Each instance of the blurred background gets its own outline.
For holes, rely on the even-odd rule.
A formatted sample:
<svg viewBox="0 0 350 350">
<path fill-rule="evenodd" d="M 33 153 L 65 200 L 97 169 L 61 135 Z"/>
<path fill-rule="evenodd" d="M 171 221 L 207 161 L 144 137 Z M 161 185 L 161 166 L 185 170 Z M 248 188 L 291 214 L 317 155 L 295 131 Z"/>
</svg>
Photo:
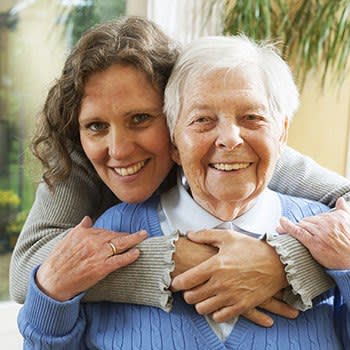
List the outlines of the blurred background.
<svg viewBox="0 0 350 350">
<path fill-rule="evenodd" d="M 314 159 L 322 165 L 350 179 L 349 133 L 350 129 L 350 1 L 346 0 L 268 0 L 247 1 L 243 0 L 43 0 L 1 0 L 0 5 L 0 301 L 8 301 L 8 265 L 12 250 L 32 202 L 41 171 L 39 164 L 33 160 L 28 147 L 37 115 L 53 80 L 60 74 L 66 55 L 83 32 L 92 25 L 126 14 L 145 16 L 157 22 L 168 34 L 184 43 L 203 35 L 244 33 L 255 38 L 279 41 L 282 54 L 291 66 L 301 91 L 301 106 L 291 126 L 289 137 L 289 145 Z M 14 324 L 9 328 L 1 329 L 0 338 L 6 337 L 10 343 L 15 337 Z M 14 321 L 17 308 L 5 302 L 0 307 L 0 315 L 5 315 L 5 310 L 9 309 Z M 8 349 L 20 348 L 18 344 L 9 343 Z"/>
</svg>

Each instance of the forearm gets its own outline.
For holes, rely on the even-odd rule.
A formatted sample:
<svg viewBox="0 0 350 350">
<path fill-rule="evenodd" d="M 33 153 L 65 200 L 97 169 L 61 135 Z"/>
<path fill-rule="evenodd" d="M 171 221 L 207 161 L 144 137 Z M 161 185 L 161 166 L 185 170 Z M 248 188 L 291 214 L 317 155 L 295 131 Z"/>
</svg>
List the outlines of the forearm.
<svg viewBox="0 0 350 350">
<path fill-rule="evenodd" d="M 285 267 L 286 276 L 290 287 L 286 289 L 284 296 L 284 301 L 301 310 L 305 310 L 312 307 L 312 299 L 326 291 L 334 285 L 333 281 L 326 273 L 323 267 L 314 260 L 309 252 L 299 241 L 288 235 L 281 235 L 277 236 L 271 235 L 267 235 L 266 240 L 268 244 L 274 247 Z"/>
<path fill-rule="evenodd" d="M 84 301 L 102 301 L 123 302 L 148 305 L 160 307 L 168 311 L 171 306 L 171 294 L 168 290 L 171 281 L 170 274 L 173 269 L 172 256 L 174 249 L 174 242 L 178 236 L 174 235 L 154 239 L 150 239 L 144 242 L 139 246 L 141 253 L 139 259 L 135 263 L 108 276 L 88 292 Z M 54 248 L 57 243 L 66 235 L 69 230 L 55 229 L 47 227 L 32 225 L 32 221 L 36 221 L 34 217 L 30 217 L 19 239 L 13 254 L 10 273 L 10 286 L 11 296 L 16 302 L 23 303 L 27 292 L 28 279 L 33 268 L 43 262 Z"/>
<path fill-rule="evenodd" d="M 137 246 L 141 252 L 140 256 L 136 262 L 112 273 L 88 291 L 83 301 L 88 302 L 105 300 L 112 301 L 146 305 L 159 307 L 167 311 L 170 310 L 172 302 L 172 295 L 168 288 L 169 288 L 171 281 L 170 273 L 174 270 L 174 266 L 172 257 L 175 250 L 175 244 L 178 237 L 177 232 L 171 235 L 153 238 L 148 239 Z"/>
<path fill-rule="evenodd" d="M 116 199 L 101 184 L 91 173 L 91 168 L 78 157 L 75 161 L 71 176 L 63 183 L 58 186 L 52 194 L 45 184 L 40 184 L 37 191 L 36 198 L 28 218 L 19 237 L 12 257 L 10 269 L 10 293 L 13 300 L 20 303 L 24 302 L 27 291 L 27 287 L 30 274 L 34 267 L 42 263 L 60 240 L 87 215 L 93 218 L 115 203 Z M 135 265 L 118 274 L 113 274 L 96 285 L 88 294 L 86 301 L 104 301 L 125 302 L 157 306 L 169 309 L 171 293 L 166 290 L 170 283 L 170 273 L 173 268 L 171 261 L 173 250 L 172 244 L 173 238 L 169 237 L 162 237 L 158 240 L 149 240 L 141 245 L 141 256 Z M 137 282 L 139 287 L 135 288 L 131 282 Z"/>
<path fill-rule="evenodd" d="M 19 329 L 24 339 L 24 349 L 28 350 L 43 349 L 78 349 L 83 348 L 82 343 L 82 338 L 86 325 L 84 314 L 81 312 L 80 303 L 82 294 L 64 303 L 60 303 L 46 296 L 37 286 L 35 282 L 35 271 L 31 275 L 26 303 L 20 311 L 18 318 Z"/>
<path fill-rule="evenodd" d="M 287 147 L 283 153 L 275 169 L 274 175 L 269 185 L 270 188 L 278 192 L 295 196 L 302 197 L 319 201 L 329 206 L 334 206 L 336 199 L 342 196 L 347 200 L 350 200 L 350 181 L 334 172 L 322 167 L 310 158 L 302 155 L 296 151 Z"/>
</svg>

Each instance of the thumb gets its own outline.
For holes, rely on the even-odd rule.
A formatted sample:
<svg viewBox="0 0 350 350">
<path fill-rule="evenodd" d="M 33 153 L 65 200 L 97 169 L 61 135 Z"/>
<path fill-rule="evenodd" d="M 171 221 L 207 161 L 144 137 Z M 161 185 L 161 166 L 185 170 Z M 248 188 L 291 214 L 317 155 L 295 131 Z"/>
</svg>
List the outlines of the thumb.
<svg viewBox="0 0 350 350">
<path fill-rule="evenodd" d="M 93 224 L 92 220 L 89 216 L 85 216 L 81 221 L 79 224 L 79 226 L 86 228 L 91 228 Z"/>
<path fill-rule="evenodd" d="M 342 210 L 350 212 L 349 205 L 348 205 L 343 197 L 341 197 L 337 199 L 336 204 L 336 209 L 338 210 Z"/>
<path fill-rule="evenodd" d="M 222 238 L 223 238 L 220 232 L 217 232 L 217 230 L 202 230 L 194 232 L 192 231 L 188 232 L 187 237 L 192 241 L 198 243 L 211 245 L 219 248 L 220 247 L 222 242 Z"/>
</svg>

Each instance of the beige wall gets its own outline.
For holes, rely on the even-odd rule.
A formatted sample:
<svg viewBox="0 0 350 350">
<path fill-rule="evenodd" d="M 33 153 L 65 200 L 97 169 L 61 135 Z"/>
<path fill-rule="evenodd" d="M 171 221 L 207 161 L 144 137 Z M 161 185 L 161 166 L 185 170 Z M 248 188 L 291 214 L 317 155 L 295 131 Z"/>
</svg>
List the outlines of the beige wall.
<svg viewBox="0 0 350 350">
<path fill-rule="evenodd" d="M 314 74 L 309 76 L 301 96 L 301 106 L 291 125 L 288 142 L 291 146 L 313 158 L 322 165 L 335 171 L 346 176 L 346 166 L 348 151 L 349 128 L 350 114 L 350 76 L 348 76 L 341 88 L 328 81 L 323 91 L 320 86 L 319 75 Z"/>
<path fill-rule="evenodd" d="M 51 1 L 39 0 L 34 3 L 22 11 L 19 15 L 19 20 L 15 31 L 8 31 L 8 49 L 7 74 L 12 78 L 12 86 L 11 91 L 15 94 L 20 112 L 20 116 L 27 127 L 26 130 L 30 131 L 33 121 L 43 102 L 49 85 L 58 74 L 64 61 L 64 56 L 65 52 L 62 28 L 58 23 L 58 9 L 56 1 Z"/>
</svg>

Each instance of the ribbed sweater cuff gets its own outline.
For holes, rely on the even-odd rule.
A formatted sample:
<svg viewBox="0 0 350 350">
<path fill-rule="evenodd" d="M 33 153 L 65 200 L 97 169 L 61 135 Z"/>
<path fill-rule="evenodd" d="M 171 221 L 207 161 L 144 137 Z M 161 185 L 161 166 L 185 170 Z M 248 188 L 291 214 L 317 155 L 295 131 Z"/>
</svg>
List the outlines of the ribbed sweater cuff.
<svg viewBox="0 0 350 350">
<path fill-rule="evenodd" d="M 282 262 L 285 266 L 286 275 L 290 288 L 287 288 L 284 294 L 284 300 L 289 304 L 300 310 L 304 311 L 312 307 L 312 299 L 334 286 L 334 282 L 326 273 L 323 267 L 314 260 L 308 250 L 294 238 L 288 235 L 281 235 L 277 236 L 272 234 L 266 234 L 266 242 L 270 245 L 275 248 Z"/>
<path fill-rule="evenodd" d="M 21 311 L 20 318 L 24 319 L 34 328 L 38 329 L 43 334 L 49 334 L 53 336 L 64 336 L 72 330 L 78 320 L 80 301 L 84 293 L 82 293 L 70 300 L 65 302 L 59 302 L 45 295 L 38 287 L 35 281 L 35 277 L 38 267 L 33 270 L 31 276 L 26 301 Z"/>
<path fill-rule="evenodd" d="M 175 242 L 178 238 L 178 233 L 176 232 L 171 235 L 147 239 L 138 246 L 141 252 L 139 259 L 134 263 L 128 266 L 118 270 L 108 276 L 94 287 L 88 291 L 84 301 L 101 301 L 101 295 L 103 295 L 104 300 L 117 302 L 139 304 L 158 307 L 166 311 L 170 311 L 172 306 L 172 294 L 169 289 L 171 281 L 170 273 L 174 270 L 173 255 L 175 248 Z"/>
</svg>

